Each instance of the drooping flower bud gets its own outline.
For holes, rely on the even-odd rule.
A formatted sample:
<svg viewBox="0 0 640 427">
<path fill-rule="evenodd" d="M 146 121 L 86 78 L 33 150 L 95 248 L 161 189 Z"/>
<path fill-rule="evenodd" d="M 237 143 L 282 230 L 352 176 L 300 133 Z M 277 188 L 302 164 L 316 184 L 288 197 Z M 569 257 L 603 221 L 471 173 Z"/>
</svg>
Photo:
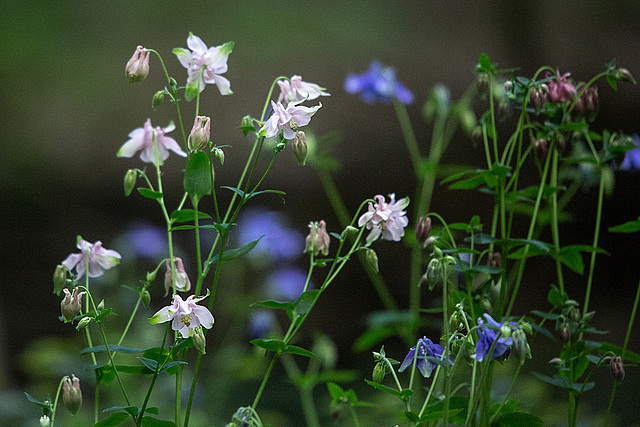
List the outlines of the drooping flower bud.
<svg viewBox="0 0 640 427">
<path fill-rule="evenodd" d="M 571 330 L 569 322 L 564 322 L 561 326 L 559 332 L 560 341 L 564 344 L 570 343 L 571 339 Z"/>
<path fill-rule="evenodd" d="M 174 274 L 175 278 L 175 287 L 176 291 L 182 292 L 186 292 L 190 290 L 191 284 L 188 276 L 186 272 L 184 267 L 183 262 L 180 257 L 174 257 L 174 262 L 176 270 Z M 172 274 L 171 263 L 168 261 L 166 261 L 165 286 L 165 291 L 167 295 L 172 288 Z"/>
<path fill-rule="evenodd" d="M 610 357 L 610 367 L 612 375 L 616 381 L 620 382 L 624 379 L 625 375 L 624 365 L 620 356 Z"/>
<path fill-rule="evenodd" d="M 224 151 L 221 149 L 217 147 L 215 148 L 214 149 L 214 154 L 215 156 L 221 164 L 222 165 L 224 164 L 225 156 Z"/>
<path fill-rule="evenodd" d="M 300 166 L 304 166 L 305 165 L 308 152 L 308 148 L 306 140 L 306 134 L 302 131 L 298 131 L 294 139 L 293 144 L 293 151 Z"/>
<path fill-rule="evenodd" d="M 557 357 L 553 358 L 548 362 L 548 363 L 558 368 L 561 368 L 564 364 L 563 360 Z"/>
<path fill-rule="evenodd" d="M 194 328 L 191 336 L 194 346 L 202 355 L 206 354 L 206 341 L 202 326 L 197 326 L 199 327 Z"/>
<path fill-rule="evenodd" d="M 129 169 L 125 175 L 124 180 L 124 190 L 125 196 L 129 196 L 135 187 L 137 180 L 137 171 L 132 169 Z"/>
<path fill-rule="evenodd" d="M 249 132 L 253 132 L 255 131 L 255 127 L 253 123 L 253 118 L 249 115 L 247 115 L 242 118 L 241 124 L 239 128 L 240 129 L 242 130 L 244 136 L 246 136 Z"/>
<path fill-rule="evenodd" d="M 156 277 L 157 271 L 158 270 L 155 270 L 151 272 L 147 272 L 146 277 L 146 281 L 149 282 L 149 283 L 154 281 Z"/>
<path fill-rule="evenodd" d="M 526 359 L 532 357 L 529 344 L 528 344 L 525 332 L 521 329 L 514 330 L 512 335 L 513 341 L 513 348 L 516 352 L 519 357 L 520 364 L 523 365 Z"/>
<path fill-rule="evenodd" d="M 81 318 L 76 327 L 76 330 L 79 330 L 83 328 L 89 324 L 92 320 L 92 318 L 88 316 L 84 316 L 86 317 Z"/>
<path fill-rule="evenodd" d="M 636 82 L 631 73 L 628 69 L 624 68 L 618 68 L 617 73 L 617 78 L 622 81 L 629 82 L 629 83 L 636 84 Z"/>
<path fill-rule="evenodd" d="M 425 242 L 429 236 L 431 231 L 431 218 L 429 217 L 421 216 L 418 221 L 415 232 L 417 241 L 421 243 Z"/>
<path fill-rule="evenodd" d="M 509 93 L 512 92 L 514 86 L 512 80 L 506 80 L 504 84 L 504 88 L 505 92 Z"/>
<path fill-rule="evenodd" d="M 380 383 L 383 381 L 386 373 L 386 369 L 385 364 L 384 362 L 379 362 L 375 364 L 373 371 L 372 378 L 373 382 Z"/>
<path fill-rule="evenodd" d="M 434 289 L 436 285 L 442 283 L 442 264 L 441 260 L 436 258 L 432 258 L 428 265 L 426 272 L 426 280 L 428 284 L 430 291 Z"/>
<path fill-rule="evenodd" d="M 538 156 L 538 157 L 542 159 L 546 157 L 548 150 L 548 142 L 546 139 L 542 138 L 538 138 L 538 139 L 534 141 L 534 149 Z"/>
<path fill-rule="evenodd" d="M 72 374 L 72 378 L 66 377 L 63 382 L 63 401 L 65 406 L 71 413 L 75 415 L 78 411 L 82 403 L 82 393 L 80 388 L 79 379 Z"/>
<path fill-rule="evenodd" d="M 539 114 L 547 100 L 546 90 L 547 86 L 545 85 L 538 85 L 540 86 L 533 87 L 530 91 L 530 102 L 534 109 L 537 115 Z"/>
<path fill-rule="evenodd" d="M 130 60 L 127 62 L 125 71 L 130 83 L 136 82 L 144 80 L 147 76 L 149 72 L 149 54 L 151 53 L 141 46 L 137 46 L 136 50 Z"/>
<path fill-rule="evenodd" d="M 40 418 L 39 423 L 40 427 L 49 427 L 50 425 L 50 418 L 46 415 L 44 415 Z"/>
<path fill-rule="evenodd" d="M 57 266 L 53 276 L 54 288 L 54 294 L 59 295 L 62 290 L 66 285 L 68 269 L 65 265 L 61 264 Z"/>
<path fill-rule="evenodd" d="M 476 86 L 478 93 L 482 94 L 486 94 L 488 92 L 489 86 L 489 77 L 487 73 L 483 72 L 479 72 L 476 76 Z"/>
<path fill-rule="evenodd" d="M 194 125 L 188 138 L 188 146 L 190 151 L 194 152 L 204 148 L 204 147 L 208 145 L 210 138 L 210 118 L 206 116 L 197 116 L 194 121 Z"/>
<path fill-rule="evenodd" d="M 313 252 L 314 256 L 317 256 L 319 252 L 326 256 L 329 251 L 330 237 L 326 230 L 326 224 L 324 220 L 317 222 L 310 222 L 308 226 L 310 231 L 305 240 L 305 248 L 304 252 Z"/>
<path fill-rule="evenodd" d="M 376 253 L 373 249 L 369 248 L 365 248 L 365 258 L 368 264 L 375 273 L 379 272 L 378 258 Z"/>
<path fill-rule="evenodd" d="M 78 293 L 78 288 L 74 288 L 71 294 L 67 288 L 63 289 L 65 296 L 61 303 L 61 310 L 65 323 L 73 321 L 76 315 L 80 312 L 82 304 L 81 299 L 85 292 Z"/>
<path fill-rule="evenodd" d="M 141 292 L 140 296 L 142 303 L 143 301 L 144 306 L 148 308 L 150 304 L 151 298 L 151 296 L 148 290 L 146 289 L 145 289 Z"/>
<path fill-rule="evenodd" d="M 157 91 L 154 95 L 152 101 L 152 109 L 154 109 L 163 101 L 165 96 L 167 92 L 164 88 L 163 90 Z"/>
<path fill-rule="evenodd" d="M 498 252 L 492 252 L 494 253 L 489 253 L 488 258 L 488 266 L 495 267 L 501 267 L 502 265 L 502 258 L 500 253 Z"/>
</svg>

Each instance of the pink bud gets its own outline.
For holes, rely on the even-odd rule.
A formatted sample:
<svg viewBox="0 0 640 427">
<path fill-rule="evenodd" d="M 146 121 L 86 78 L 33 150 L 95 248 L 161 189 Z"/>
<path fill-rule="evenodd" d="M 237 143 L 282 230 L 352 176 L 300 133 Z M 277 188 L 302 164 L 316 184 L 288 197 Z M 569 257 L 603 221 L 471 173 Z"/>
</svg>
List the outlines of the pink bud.
<svg viewBox="0 0 640 427">
<path fill-rule="evenodd" d="M 416 228 L 416 238 L 420 243 L 424 243 L 430 235 L 431 229 L 431 218 L 429 217 L 421 216 L 418 221 Z"/>
<path fill-rule="evenodd" d="M 146 49 L 141 46 L 137 46 L 136 50 L 130 60 L 127 62 L 125 71 L 130 83 L 136 82 L 144 80 L 147 76 L 149 72 L 149 53 Z"/>
<path fill-rule="evenodd" d="M 65 323 L 73 321 L 76 315 L 80 312 L 81 308 L 81 299 L 85 292 L 78 293 L 78 288 L 74 288 L 71 294 L 67 288 L 63 289 L 65 296 L 61 304 L 61 311 L 65 321 Z"/>
<path fill-rule="evenodd" d="M 72 378 L 66 377 L 63 382 L 63 401 L 65 405 L 70 412 L 75 415 L 78 411 L 82 403 L 82 393 L 80 388 L 79 379 L 72 374 Z"/>
<path fill-rule="evenodd" d="M 197 116 L 194 121 L 194 125 L 188 138 L 188 146 L 190 151 L 194 152 L 199 150 L 205 147 L 209 143 L 210 137 L 210 118 L 205 116 Z"/>
<path fill-rule="evenodd" d="M 615 380 L 619 382 L 623 380 L 625 376 L 625 372 L 623 363 L 621 357 L 618 356 L 610 358 L 610 367 L 612 375 Z"/>
</svg>

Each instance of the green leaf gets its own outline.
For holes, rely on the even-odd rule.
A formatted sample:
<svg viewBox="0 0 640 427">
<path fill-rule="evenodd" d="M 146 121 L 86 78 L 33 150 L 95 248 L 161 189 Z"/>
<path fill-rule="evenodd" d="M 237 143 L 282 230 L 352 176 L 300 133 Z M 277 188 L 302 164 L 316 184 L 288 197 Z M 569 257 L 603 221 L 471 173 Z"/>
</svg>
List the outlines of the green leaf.
<svg viewBox="0 0 640 427">
<path fill-rule="evenodd" d="M 48 403 L 42 402 L 36 399 L 26 392 L 24 392 L 28 400 L 33 403 L 49 411 L 50 411 L 52 407 L 52 403 Z"/>
<path fill-rule="evenodd" d="M 452 189 L 473 189 L 486 182 L 482 175 L 478 175 L 452 184 L 447 188 Z"/>
<path fill-rule="evenodd" d="M 211 216 L 203 212 L 197 212 L 192 209 L 180 209 L 182 210 L 177 210 L 171 213 L 171 218 L 173 222 L 187 222 L 194 221 L 197 213 L 198 219 L 210 219 Z"/>
<path fill-rule="evenodd" d="M 561 388 L 580 393 L 591 389 L 596 385 L 592 382 L 584 384 L 584 389 L 582 383 L 572 383 L 566 378 L 557 374 L 552 377 L 547 376 L 536 372 L 531 372 L 538 378 L 543 381 Z"/>
<path fill-rule="evenodd" d="M 95 424 L 94 427 L 105 427 L 118 426 L 122 424 L 127 421 L 130 416 L 128 413 L 119 412 L 111 415 L 107 418 Z"/>
<path fill-rule="evenodd" d="M 581 252 L 585 252 L 608 253 L 600 248 L 593 248 L 592 246 L 584 245 L 570 245 L 560 249 L 558 255 L 558 259 L 565 265 L 577 273 L 582 275 L 584 272 L 584 265 Z"/>
<path fill-rule="evenodd" d="M 109 351 L 113 352 L 117 352 L 130 354 L 143 352 L 145 350 L 116 345 L 109 346 Z M 99 345 L 97 346 L 84 348 L 84 349 L 80 351 L 80 354 L 95 353 L 106 352 L 107 350 L 105 345 Z"/>
<path fill-rule="evenodd" d="M 561 316 L 559 314 L 547 313 L 536 310 L 532 310 L 531 313 L 538 316 L 548 320 L 559 320 L 557 319 Z"/>
<path fill-rule="evenodd" d="M 489 58 L 487 54 L 481 53 L 479 59 L 479 64 L 483 72 L 484 71 L 488 71 L 490 70 L 492 66 Z"/>
<path fill-rule="evenodd" d="M 193 154 L 189 160 L 185 171 L 184 180 L 184 189 L 194 199 L 198 200 L 211 192 L 211 174 L 209 158 L 205 152 L 200 151 Z"/>
<path fill-rule="evenodd" d="M 197 229 L 195 228 L 201 229 L 216 230 L 219 234 L 225 233 L 228 227 L 228 224 L 222 224 L 214 222 L 211 224 L 205 224 L 196 226 L 194 225 L 190 225 L 172 226 L 170 230 L 171 231 Z"/>
<path fill-rule="evenodd" d="M 365 332 L 359 337 L 353 345 L 354 351 L 358 352 L 370 349 L 387 338 L 394 336 L 397 332 L 397 328 L 390 326 L 385 326 L 383 327 L 378 327 Z"/>
<path fill-rule="evenodd" d="M 289 310 L 293 310 L 293 303 L 287 302 L 280 302 L 272 300 L 267 300 L 265 301 L 257 302 L 250 305 L 251 306 L 256 306 L 274 309 L 283 309 L 289 311 Z"/>
<path fill-rule="evenodd" d="M 268 193 L 274 194 L 285 195 L 287 194 L 283 191 L 277 190 L 266 190 L 258 191 L 251 193 L 247 195 L 244 191 L 234 187 L 226 186 L 221 186 L 221 188 L 225 188 L 230 190 L 234 192 L 240 196 L 245 198 L 245 200 L 247 200 L 255 196 L 262 194 L 270 194 Z"/>
<path fill-rule="evenodd" d="M 103 410 L 104 413 L 123 410 L 131 416 L 136 416 L 139 412 L 139 408 L 135 406 L 113 406 Z"/>
<path fill-rule="evenodd" d="M 612 75 L 611 74 L 607 74 L 606 77 L 606 79 L 611 88 L 615 91 L 617 91 L 617 82 L 616 78 Z"/>
<path fill-rule="evenodd" d="M 197 79 L 187 85 L 185 89 L 185 99 L 188 103 L 189 102 L 195 98 L 198 94 L 200 92 L 199 89 L 199 84 Z"/>
<path fill-rule="evenodd" d="M 159 420 L 155 418 L 148 416 L 146 416 L 142 418 L 141 426 L 146 427 L 176 427 L 177 425 L 173 422 L 169 421 Z"/>
<path fill-rule="evenodd" d="M 640 231 L 640 217 L 638 220 L 625 222 L 625 223 L 610 227 L 609 227 L 608 231 L 618 233 L 632 233 Z"/>
<path fill-rule="evenodd" d="M 291 345 L 286 345 L 283 351 L 285 353 L 289 353 L 306 357 L 312 358 L 316 358 L 316 355 L 312 352 L 303 348 L 297 346 Z"/>
<path fill-rule="evenodd" d="M 224 251 L 222 255 L 222 261 L 228 261 L 242 256 L 253 250 L 260 240 L 264 235 L 259 238 L 246 244 L 239 248 L 227 250 Z M 216 253 L 209 262 L 210 266 L 211 265 L 218 261 L 218 256 Z"/>
<path fill-rule="evenodd" d="M 611 343 L 603 342 L 599 348 L 599 350 L 603 353 L 610 351 L 617 355 L 622 357 L 622 348 Z M 637 354 L 627 349 L 624 354 L 623 359 L 630 362 L 640 364 L 640 355 Z"/>
<path fill-rule="evenodd" d="M 138 188 L 137 191 L 144 197 L 156 200 L 160 200 L 163 196 L 161 192 L 154 191 L 146 188 Z"/>
<path fill-rule="evenodd" d="M 544 425 L 543 420 L 531 414 L 522 412 L 511 412 L 513 413 L 502 414 L 496 417 L 492 423 L 491 422 L 491 427 L 519 427 L 523 426 L 534 427 L 540 427 Z"/>
<path fill-rule="evenodd" d="M 365 382 L 372 387 L 398 397 L 401 397 L 402 395 L 401 391 L 398 390 L 384 385 L 376 382 L 365 379 Z"/>
<path fill-rule="evenodd" d="M 285 350 L 286 346 L 284 342 L 280 340 L 272 339 L 255 339 L 250 341 L 250 343 L 258 347 L 264 348 L 265 350 L 275 352 L 282 352 Z"/>
<path fill-rule="evenodd" d="M 328 390 L 333 400 L 339 400 L 344 396 L 344 392 L 342 388 L 336 384 L 332 382 L 328 382 L 327 385 Z"/>
<path fill-rule="evenodd" d="M 321 290 L 311 290 L 304 292 L 299 296 L 297 300 L 294 304 L 294 310 L 298 315 L 302 315 L 306 314 L 310 310 L 320 291 Z"/>
<path fill-rule="evenodd" d="M 561 292 L 555 285 L 552 285 L 547 297 L 548 302 L 555 307 L 560 307 L 564 305 L 568 298 L 568 296 L 565 292 Z"/>
</svg>

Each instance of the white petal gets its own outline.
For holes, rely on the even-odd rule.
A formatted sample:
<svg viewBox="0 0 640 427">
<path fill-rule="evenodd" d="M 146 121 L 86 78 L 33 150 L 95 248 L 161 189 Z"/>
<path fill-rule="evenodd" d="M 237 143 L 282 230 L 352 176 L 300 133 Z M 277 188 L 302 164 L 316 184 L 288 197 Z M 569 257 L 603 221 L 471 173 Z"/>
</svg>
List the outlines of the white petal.
<svg viewBox="0 0 640 427">
<path fill-rule="evenodd" d="M 80 262 L 82 258 L 82 254 L 81 253 L 79 254 L 71 254 L 61 263 L 64 265 L 70 270 L 71 270 Z"/>
<path fill-rule="evenodd" d="M 187 40 L 187 45 L 192 51 L 201 55 L 202 55 L 207 51 L 207 47 L 199 37 L 194 35 L 191 32 L 190 35 Z"/>
<path fill-rule="evenodd" d="M 208 329 L 210 329 L 214 323 L 214 319 L 212 315 L 206 307 L 198 306 L 192 309 L 193 314 L 195 315 L 202 326 Z"/>
<path fill-rule="evenodd" d="M 174 51 L 173 52 L 177 57 L 181 64 L 186 68 L 190 68 L 192 63 L 193 63 L 192 54 L 191 52 L 185 49 L 181 48 L 176 48 L 172 50 Z"/>
<path fill-rule="evenodd" d="M 223 77 L 218 75 L 214 75 L 213 80 L 214 80 L 216 85 L 217 85 L 221 95 L 228 95 L 233 93 L 230 88 L 230 84 L 229 80 Z"/>
<path fill-rule="evenodd" d="M 161 309 L 155 313 L 152 317 L 148 319 L 150 323 L 154 324 L 163 323 L 173 318 L 173 311 L 171 310 L 172 306 L 166 306 Z"/>
<path fill-rule="evenodd" d="M 143 149 L 144 143 L 144 138 L 132 138 L 125 143 L 119 150 L 117 154 L 118 157 L 125 157 L 129 158 L 133 156 L 139 150 Z"/>
</svg>

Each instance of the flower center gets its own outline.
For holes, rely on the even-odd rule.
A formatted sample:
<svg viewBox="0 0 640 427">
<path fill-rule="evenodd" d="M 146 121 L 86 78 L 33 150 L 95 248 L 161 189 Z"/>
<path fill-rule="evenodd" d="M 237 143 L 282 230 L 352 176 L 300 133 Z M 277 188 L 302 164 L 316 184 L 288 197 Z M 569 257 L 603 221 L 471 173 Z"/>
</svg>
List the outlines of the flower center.
<svg viewBox="0 0 640 427">
<path fill-rule="evenodd" d="M 182 314 L 181 320 L 184 325 L 188 327 L 189 325 L 190 327 L 191 319 L 191 314 L 184 314 L 183 316 Z"/>
</svg>

